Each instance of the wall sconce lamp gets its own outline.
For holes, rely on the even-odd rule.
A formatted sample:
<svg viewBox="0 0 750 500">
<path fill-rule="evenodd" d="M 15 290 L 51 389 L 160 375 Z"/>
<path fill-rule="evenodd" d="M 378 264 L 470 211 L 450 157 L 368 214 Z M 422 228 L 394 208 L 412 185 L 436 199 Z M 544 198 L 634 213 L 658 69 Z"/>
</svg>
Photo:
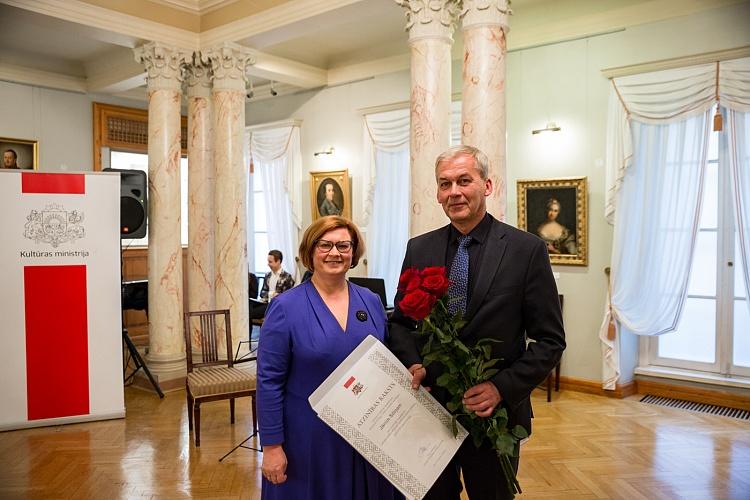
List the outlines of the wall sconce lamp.
<svg viewBox="0 0 750 500">
<path fill-rule="evenodd" d="M 557 125 L 554 121 L 549 121 L 551 122 L 548 122 L 545 128 L 537 129 L 532 130 L 532 135 L 541 134 L 539 133 L 546 132 L 553 132 L 560 131 L 561 127 Z"/>
<path fill-rule="evenodd" d="M 328 149 L 323 151 L 315 152 L 314 155 L 316 157 L 320 155 L 332 155 L 334 152 L 335 151 L 333 147 L 329 147 Z"/>
<path fill-rule="evenodd" d="M 252 79 L 249 79 L 249 85 L 246 89 L 246 97 L 247 99 L 251 99 L 254 95 L 254 91 Z"/>
</svg>

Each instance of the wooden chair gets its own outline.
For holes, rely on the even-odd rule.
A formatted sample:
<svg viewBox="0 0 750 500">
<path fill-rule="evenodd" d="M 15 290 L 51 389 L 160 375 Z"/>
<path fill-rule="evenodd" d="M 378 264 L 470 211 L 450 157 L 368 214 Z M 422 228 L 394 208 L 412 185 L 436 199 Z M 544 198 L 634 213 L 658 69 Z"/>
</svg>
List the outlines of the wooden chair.
<svg viewBox="0 0 750 500">
<path fill-rule="evenodd" d="M 230 421 L 233 425 L 235 418 L 235 398 L 247 396 L 251 397 L 253 425 L 253 435 L 257 434 L 256 397 L 256 373 L 233 367 L 230 316 L 229 309 L 212 311 L 188 312 L 184 314 L 184 331 L 186 347 L 187 369 L 186 387 L 189 423 L 189 429 L 193 431 L 193 421 L 195 421 L 195 446 L 200 447 L 200 405 L 204 402 L 229 399 L 230 409 Z M 194 362 L 191 344 L 191 328 L 197 325 L 201 343 L 201 362 Z M 222 316 L 226 337 L 226 359 L 219 359 L 219 326 Z"/>
</svg>

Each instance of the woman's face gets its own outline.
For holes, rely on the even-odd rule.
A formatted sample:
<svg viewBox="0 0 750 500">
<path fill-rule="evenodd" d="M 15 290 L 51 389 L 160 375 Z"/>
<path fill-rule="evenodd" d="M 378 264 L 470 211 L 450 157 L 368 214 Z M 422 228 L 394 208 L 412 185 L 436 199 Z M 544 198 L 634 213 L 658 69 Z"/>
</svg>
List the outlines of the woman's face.
<svg viewBox="0 0 750 500">
<path fill-rule="evenodd" d="M 548 220 L 552 221 L 556 220 L 557 217 L 560 211 L 560 205 L 557 203 L 552 203 L 549 207 L 547 214 Z"/>
<path fill-rule="evenodd" d="M 347 228 L 339 228 L 326 232 L 318 241 L 324 240 L 334 244 L 333 248 L 328 252 L 322 251 L 317 245 L 313 250 L 313 258 L 314 274 L 324 276 L 340 276 L 343 280 L 346 273 L 351 267 L 354 249 L 350 247 L 349 251 L 342 253 L 336 248 L 335 244 L 342 241 L 352 241 L 352 237 Z"/>
</svg>

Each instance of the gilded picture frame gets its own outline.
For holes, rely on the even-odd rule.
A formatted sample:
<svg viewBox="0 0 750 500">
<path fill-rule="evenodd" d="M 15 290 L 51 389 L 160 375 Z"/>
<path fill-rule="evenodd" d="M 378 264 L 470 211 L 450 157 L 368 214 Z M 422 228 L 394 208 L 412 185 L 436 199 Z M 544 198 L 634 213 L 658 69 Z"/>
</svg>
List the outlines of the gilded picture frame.
<svg viewBox="0 0 750 500">
<path fill-rule="evenodd" d="M 3 155 L 3 162 L 0 167 L 6 168 L 5 157 L 5 153 L 11 151 L 15 153 L 16 157 L 15 161 L 19 169 L 26 170 L 37 170 L 39 166 L 38 141 L 32 140 L 21 139 L 0 137 L 0 151 Z"/>
<path fill-rule="evenodd" d="M 571 177 L 565 178 L 538 180 L 521 180 L 517 181 L 518 228 L 535 234 L 546 242 L 551 262 L 555 265 L 565 265 L 588 266 L 587 177 Z"/>
<path fill-rule="evenodd" d="M 310 186 L 311 208 L 312 221 L 327 215 L 340 215 L 351 220 L 351 200 L 348 170 L 341 170 L 337 171 L 310 172 Z"/>
</svg>

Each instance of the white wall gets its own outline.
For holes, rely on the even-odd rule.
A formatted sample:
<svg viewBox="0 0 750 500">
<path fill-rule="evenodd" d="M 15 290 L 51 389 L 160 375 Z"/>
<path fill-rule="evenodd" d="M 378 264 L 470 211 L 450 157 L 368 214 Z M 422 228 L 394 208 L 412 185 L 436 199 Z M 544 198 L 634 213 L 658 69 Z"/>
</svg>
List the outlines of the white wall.
<svg viewBox="0 0 750 500">
<path fill-rule="evenodd" d="M 517 214 L 515 187 L 517 179 L 538 179 L 586 175 L 589 189 L 589 263 L 587 267 L 553 266 L 559 275 L 558 288 L 565 296 L 564 316 L 568 341 L 562 367 L 563 376 L 601 381 L 601 351 L 597 335 L 605 307 L 606 279 L 603 271 L 610 261 L 612 229 L 604 220 L 604 175 L 605 133 L 609 81 L 600 74 L 602 69 L 750 45 L 750 31 L 747 27 L 750 16 L 750 5 L 745 3 L 661 22 L 642 25 L 606 35 L 512 52 L 508 57 L 507 107 L 508 111 L 508 222 L 515 225 Z M 404 71 L 357 83 L 247 104 L 247 124 L 258 124 L 290 118 L 303 119 L 301 138 L 305 173 L 302 181 L 304 226 L 310 221 L 309 182 L 307 172 L 348 168 L 352 177 L 354 222 L 362 222 L 362 119 L 357 109 L 409 100 L 409 72 Z M 622 381 L 631 380 L 637 342 L 633 339 L 625 339 L 623 363 L 627 368 Z M 542 126 L 550 119 L 562 126 L 561 133 L 532 136 L 531 130 Z M 454 61 L 453 74 L 454 91 L 460 92 L 460 66 Z M 312 154 L 334 145 L 337 155 L 333 158 Z"/>
<path fill-rule="evenodd" d="M 146 109 L 146 103 L 99 95 L 87 95 L 5 82 L 0 82 L 0 129 L 0 137 L 5 137 L 38 141 L 40 171 L 89 171 L 93 169 L 93 102 L 102 102 Z"/>
</svg>

